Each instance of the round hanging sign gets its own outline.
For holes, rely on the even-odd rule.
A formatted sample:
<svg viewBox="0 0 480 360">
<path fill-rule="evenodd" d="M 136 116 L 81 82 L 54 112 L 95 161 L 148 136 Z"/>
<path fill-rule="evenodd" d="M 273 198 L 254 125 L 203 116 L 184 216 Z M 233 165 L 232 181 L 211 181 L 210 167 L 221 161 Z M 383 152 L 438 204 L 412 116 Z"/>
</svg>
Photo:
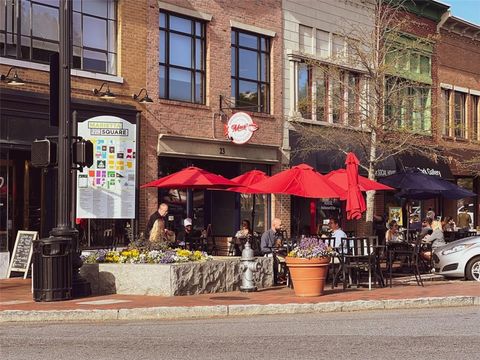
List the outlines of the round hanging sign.
<svg viewBox="0 0 480 360">
<path fill-rule="evenodd" d="M 239 144 L 244 144 L 250 140 L 253 135 L 253 132 L 258 129 L 258 125 L 254 123 L 251 117 L 247 114 L 243 112 L 238 112 L 231 116 L 228 122 L 225 126 L 225 133 L 228 138 L 234 143 Z"/>
</svg>

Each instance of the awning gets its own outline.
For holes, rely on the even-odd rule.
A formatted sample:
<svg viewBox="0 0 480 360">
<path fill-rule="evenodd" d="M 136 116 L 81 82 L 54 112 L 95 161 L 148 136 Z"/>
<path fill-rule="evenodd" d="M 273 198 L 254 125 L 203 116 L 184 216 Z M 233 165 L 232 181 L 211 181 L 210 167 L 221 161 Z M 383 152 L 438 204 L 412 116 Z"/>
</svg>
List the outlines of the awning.
<svg viewBox="0 0 480 360">
<path fill-rule="evenodd" d="M 314 152 L 302 153 L 294 150 L 298 148 L 298 135 L 291 131 L 290 130 L 289 138 L 291 150 L 292 149 L 290 161 L 291 167 L 302 163 L 306 163 L 315 168 L 318 172 L 325 174 L 338 169 L 344 169 L 346 156 L 343 152 L 336 150 L 319 150 Z M 378 164 L 376 171 L 376 177 L 381 177 L 390 175 L 396 173 L 397 170 L 396 161 L 391 157 Z M 363 151 L 355 151 L 354 149 L 349 151 L 353 151 L 360 161 L 361 164 L 366 164 L 364 153 Z M 366 177 L 368 174 L 364 168 L 359 167 L 359 174 Z"/>
<path fill-rule="evenodd" d="M 454 178 L 449 165 L 446 161 L 440 159 L 437 161 L 420 154 L 409 154 L 405 153 L 387 159 L 378 164 L 375 172 L 377 178 L 384 177 L 413 168 L 417 169 L 426 174 L 440 177 L 447 180 L 453 180 Z M 298 137 L 300 136 L 291 130 L 289 134 L 290 148 L 292 149 L 290 161 L 291 166 L 297 165 L 301 163 L 307 163 L 321 173 L 325 173 L 345 167 L 345 160 L 346 156 L 343 152 L 336 150 L 320 150 L 304 154 L 294 150 L 298 149 Z M 366 164 L 365 155 L 363 150 L 348 149 L 356 154 L 359 159 L 361 164 Z M 367 176 L 367 172 L 364 168 L 359 168 L 359 174 L 363 176 Z"/>
<path fill-rule="evenodd" d="M 414 168 L 419 170 L 426 175 L 435 176 L 448 180 L 454 180 L 454 177 L 451 171 L 449 164 L 445 161 L 440 159 L 436 161 L 433 159 L 423 155 L 417 154 L 412 154 L 407 153 L 396 156 L 397 171 L 403 171 Z"/>
</svg>

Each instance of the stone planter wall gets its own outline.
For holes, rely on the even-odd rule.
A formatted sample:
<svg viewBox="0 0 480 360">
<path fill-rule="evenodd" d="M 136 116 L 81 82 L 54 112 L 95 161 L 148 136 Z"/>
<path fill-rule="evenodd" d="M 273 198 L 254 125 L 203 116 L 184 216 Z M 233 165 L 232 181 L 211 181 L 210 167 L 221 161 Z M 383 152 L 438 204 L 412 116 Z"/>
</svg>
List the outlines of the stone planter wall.
<svg viewBox="0 0 480 360">
<path fill-rule="evenodd" d="M 81 275 L 90 282 L 93 295 L 119 294 L 138 295 L 161 295 L 165 296 L 188 295 L 207 293 L 218 293 L 239 290 L 241 283 L 240 258 L 217 258 L 211 261 L 176 264 L 84 264 L 80 270 Z M 273 283 L 273 258 L 260 257 L 256 259 L 261 265 L 261 269 L 256 275 L 258 288 L 272 287 Z"/>
</svg>

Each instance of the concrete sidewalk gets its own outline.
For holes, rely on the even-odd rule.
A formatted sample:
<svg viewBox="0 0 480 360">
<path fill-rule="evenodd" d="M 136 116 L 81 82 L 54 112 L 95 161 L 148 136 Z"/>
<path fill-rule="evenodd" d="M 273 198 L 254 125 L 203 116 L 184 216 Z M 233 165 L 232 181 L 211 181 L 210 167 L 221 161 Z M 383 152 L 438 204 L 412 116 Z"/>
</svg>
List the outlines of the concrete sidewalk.
<svg viewBox="0 0 480 360">
<path fill-rule="evenodd" d="M 275 287 L 252 293 L 236 292 L 173 297 L 113 295 L 90 297 L 58 302 L 40 303 L 32 301 L 31 280 L 13 278 L 0 280 L 0 322 L 15 321 L 74 321 L 119 320 L 170 319 L 248 315 L 329 312 L 409 308 L 453 306 L 469 306 L 480 305 L 480 283 L 463 281 L 425 281 L 425 288 L 405 282 L 394 284 L 393 288 L 377 288 L 370 291 L 365 288 L 343 290 L 327 287 L 323 296 L 306 298 L 296 297 L 291 289 L 284 287 Z"/>
</svg>

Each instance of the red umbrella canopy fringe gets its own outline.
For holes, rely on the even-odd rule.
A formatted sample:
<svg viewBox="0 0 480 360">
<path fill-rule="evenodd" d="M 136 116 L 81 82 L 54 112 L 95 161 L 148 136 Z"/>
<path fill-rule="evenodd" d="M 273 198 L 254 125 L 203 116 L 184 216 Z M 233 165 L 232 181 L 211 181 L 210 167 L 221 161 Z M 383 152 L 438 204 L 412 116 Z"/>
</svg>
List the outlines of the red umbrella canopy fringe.
<svg viewBox="0 0 480 360">
<path fill-rule="evenodd" d="M 148 183 L 141 186 L 141 188 L 151 187 L 179 189 L 195 189 L 218 188 L 222 188 L 237 187 L 238 185 L 234 182 L 220 175 L 214 174 L 194 166 L 190 166 L 182 170 Z"/>
<path fill-rule="evenodd" d="M 272 193 L 299 196 L 309 198 L 345 198 L 345 191 L 331 182 L 324 176 L 315 171 L 311 166 L 304 164 L 300 164 L 277 174 L 250 187 L 254 191 L 265 193 Z"/>
</svg>

